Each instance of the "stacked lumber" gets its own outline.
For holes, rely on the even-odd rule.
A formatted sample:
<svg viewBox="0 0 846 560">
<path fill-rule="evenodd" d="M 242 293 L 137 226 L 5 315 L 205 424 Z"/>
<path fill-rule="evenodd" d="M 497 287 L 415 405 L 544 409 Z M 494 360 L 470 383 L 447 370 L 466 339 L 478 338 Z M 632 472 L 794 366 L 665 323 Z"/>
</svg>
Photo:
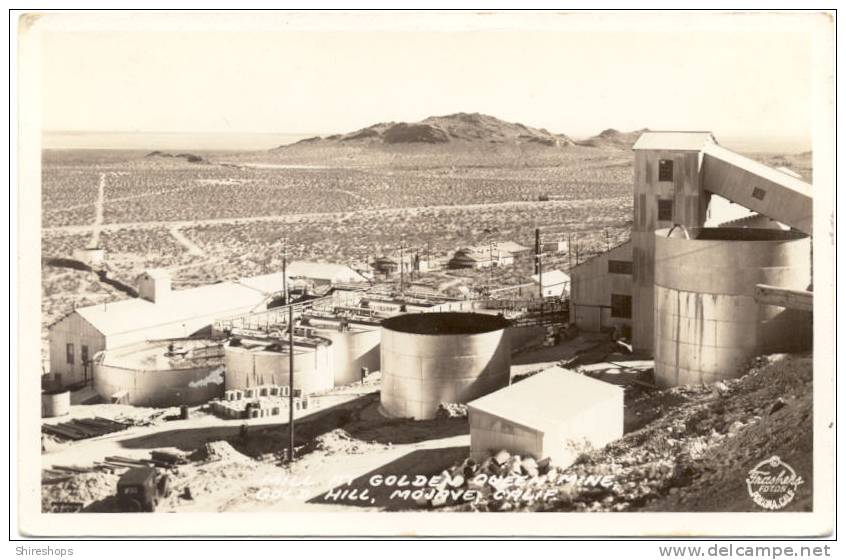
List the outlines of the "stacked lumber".
<svg viewBox="0 0 846 560">
<path fill-rule="evenodd" d="M 48 434 L 62 439 L 75 441 L 100 436 L 129 428 L 130 424 L 125 423 L 98 417 L 86 419 L 74 419 L 67 422 L 56 424 L 42 424 L 42 433 Z"/>
</svg>

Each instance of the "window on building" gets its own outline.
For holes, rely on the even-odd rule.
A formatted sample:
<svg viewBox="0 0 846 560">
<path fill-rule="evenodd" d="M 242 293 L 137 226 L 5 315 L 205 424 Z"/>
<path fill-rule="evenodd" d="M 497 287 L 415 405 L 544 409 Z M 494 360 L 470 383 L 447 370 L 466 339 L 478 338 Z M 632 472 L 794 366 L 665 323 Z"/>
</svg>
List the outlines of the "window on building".
<svg viewBox="0 0 846 560">
<path fill-rule="evenodd" d="M 86 365 L 89 361 L 89 355 L 88 346 L 86 345 L 81 345 L 81 363 Z"/>
<path fill-rule="evenodd" d="M 662 182 L 669 182 L 673 181 L 673 160 L 660 159 L 658 167 L 659 173 L 658 180 Z"/>
<path fill-rule="evenodd" d="M 608 260 L 608 273 L 615 274 L 625 274 L 632 275 L 632 262 L 630 261 Z"/>
<path fill-rule="evenodd" d="M 757 188 L 758 187 L 754 188 L 752 193 L 752 197 L 759 200 L 763 200 L 765 197 L 766 193 L 765 189 Z"/>
<path fill-rule="evenodd" d="M 658 221 L 673 221 L 673 201 L 666 199 L 658 199 Z"/>
<path fill-rule="evenodd" d="M 74 347 L 72 343 L 67 343 L 66 348 L 66 360 L 68 364 L 74 364 L 75 360 L 74 359 Z"/>
<path fill-rule="evenodd" d="M 630 319 L 632 314 L 632 298 L 630 295 L 612 294 L 611 297 L 611 318 L 623 318 Z"/>
</svg>

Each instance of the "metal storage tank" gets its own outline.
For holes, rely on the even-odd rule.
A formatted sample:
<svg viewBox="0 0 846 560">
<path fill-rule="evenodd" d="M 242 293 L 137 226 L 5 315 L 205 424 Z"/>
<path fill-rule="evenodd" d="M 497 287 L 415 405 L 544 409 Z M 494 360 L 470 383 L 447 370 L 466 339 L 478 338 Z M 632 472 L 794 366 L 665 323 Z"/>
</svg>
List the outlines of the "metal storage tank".
<svg viewBox="0 0 846 560">
<path fill-rule="evenodd" d="M 343 386 L 360 380 L 362 367 L 372 372 L 380 368 L 380 352 L 379 348 L 381 337 L 380 327 L 377 322 L 367 323 L 354 320 L 343 322 L 339 319 L 316 319 L 309 317 L 309 325 L 313 326 L 317 335 L 331 340 L 332 344 L 334 386 Z"/>
<path fill-rule="evenodd" d="M 184 405 L 198 405 L 223 395 L 224 381 L 224 357 L 221 343 L 208 339 L 169 339 L 140 343 L 99 353 L 93 361 L 93 385 L 98 394 L 108 402 L 122 402 L 136 406 L 165 407 Z"/>
<path fill-rule="evenodd" d="M 41 414 L 43 418 L 49 418 L 67 415 L 70 410 L 70 392 L 66 390 L 60 390 L 56 391 L 43 391 L 41 397 Z"/>
<path fill-rule="evenodd" d="M 441 402 L 464 403 L 506 386 L 510 383 L 510 343 L 506 329 L 509 324 L 504 318 L 485 314 L 450 312 L 399 315 L 382 321 L 381 360 L 381 403 L 383 411 L 390 416 L 423 419 L 433 418 Z"/>
<path fill-rule="evenodd" d="M 656 230 L 655 263 L 655 380 L 660 387 L 706 383 L 741 375 L 751 358 L 763 353 L 798 351 L 810 348 L 812 328 L 811 313 L 756 303 L 754 296 L 757 283 L 807 291 L 811 282 L 810 239 L 799 232 L 768 229 L 734 228 L 677 228 Z"/>
<path fill-rule="evenodd" d="M 289 358 L 287 341 L 280 340 L 278 344 L 253 343 L 245 339 L 234 345 L 232 340 L 225 345 L 225 390 L 242 389 L 264 385 L 288 386 L 289 382 Z M 295 340 L 294 351 L 294 389 L 300 389 L 305 395 L 330 390 L 334 385 L 332 361 L 331 341 L 321 338 L 304 339 Z"/>
</svg>

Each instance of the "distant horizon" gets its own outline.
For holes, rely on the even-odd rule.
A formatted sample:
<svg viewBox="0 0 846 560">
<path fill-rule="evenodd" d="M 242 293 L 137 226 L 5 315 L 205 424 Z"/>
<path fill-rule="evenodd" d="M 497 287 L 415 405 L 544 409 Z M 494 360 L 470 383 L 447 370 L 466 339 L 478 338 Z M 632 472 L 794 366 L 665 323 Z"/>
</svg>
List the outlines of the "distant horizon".
<svg viewBox="0 0 846 560">
<path fill-rule="evenodd" d="M 256 151 L 267 150 L 317 136 L 324 137 L 334 134 L 352 132 L 348 131 L 312 132 L 272 132 L 196 131 L 80 130 L 42 130 L 43 149 L 61 150 L 85 149 L 102 150 L 170 150 L 225 151 Z M 776 137 L 769 135 L 722 135 L 718 132 L 713 132 L 721 144 L 736 151 L 796 154 L 812 151 L 812 144 L 809 139 L 788 136 Z M 549 131 L 556 134 L 564 134 L 576 140 L 583 140 L 598 135 L 605 128 L 592 135 L 572 135 L 565 132 Z M 620 132 L 632 132 L 627 129 Z"/>
</svg>

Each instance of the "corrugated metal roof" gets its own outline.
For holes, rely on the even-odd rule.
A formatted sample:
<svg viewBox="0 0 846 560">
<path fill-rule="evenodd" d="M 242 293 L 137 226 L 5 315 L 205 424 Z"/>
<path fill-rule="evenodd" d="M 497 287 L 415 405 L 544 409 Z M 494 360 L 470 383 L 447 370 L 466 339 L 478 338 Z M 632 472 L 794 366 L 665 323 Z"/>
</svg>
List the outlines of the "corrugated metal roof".
<svg viewBox="0 0 846 560">
<path fill-rule="evenodd" d="M 545 271 L 540 275 L 532 275 L 531 278 L 535 283 L 539 282 L 539 276 L 542 276 L 543 286 L 546 287 L 556 286 L 570 282 L 570 276 L 559 270 L 552 270 L 550 271 Z"/>
<path fill-rule="evenodd" d="M 642 134 L 638 139 L 633 146 L 632 150 L 657 150 L 680 151 L 700 151 L 708 144 L 715 144 L 716 140 L 711 132 L 703 131 L 649 131 Z"/>
<path fill-rule="evenodd" d="M 156 304 L 141 298 L 130 299 L 76 309 L 77 313 L 106 336 L 131 332 L 158 326 L 190 321 L 205 317 L 221 318 L 244 309 L 262 304 L 267 297 L 254 289 L 231 282 L 224 282 L 189 289 L 173 291 Z"/>
<path fill-rule="evenodd" d="M 239 279 L 237 283 L 267 295 L 282 291 L 284 285 L 282 272 L 273 273 Z"/>
<path fill-rule="evenodd" d="M 599 400 L 619 398 L 622 388 L 560 367 L 552 367 L 528 378 L 468 403 L 469 408 L 485 412 L 532 429 L 543 431 L 567 421 L 584 409 L 591 407 Z"/>
<path fill-rule="evenodd" d="M 337 282 L 349 282 L 360 281 L 365 279 L 361 274 L 346 265 L 331 263 L 325 263 L 302 261 L 294 261 L 288 265 L 287 272 L 290 278 L 294 278 L 301 277 L 311 279 L 327 280 Z"/>
<path fill-rule="evenodd" d="M 510 241 L 497 242 L 497 247 L 501 250 L 507 251 L 511 253 L 519 253 L 529 251 L 531 247 L 527 247 L 515 242 Z"/>
</svg>

